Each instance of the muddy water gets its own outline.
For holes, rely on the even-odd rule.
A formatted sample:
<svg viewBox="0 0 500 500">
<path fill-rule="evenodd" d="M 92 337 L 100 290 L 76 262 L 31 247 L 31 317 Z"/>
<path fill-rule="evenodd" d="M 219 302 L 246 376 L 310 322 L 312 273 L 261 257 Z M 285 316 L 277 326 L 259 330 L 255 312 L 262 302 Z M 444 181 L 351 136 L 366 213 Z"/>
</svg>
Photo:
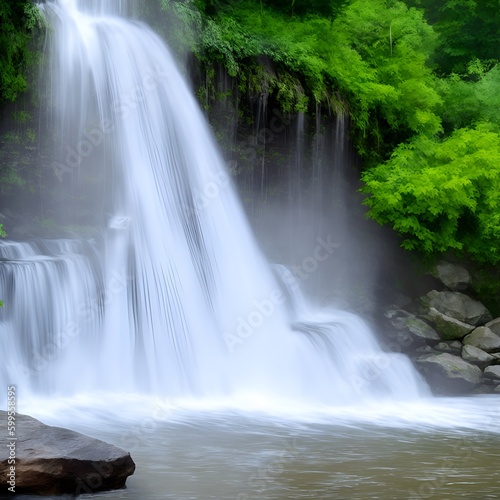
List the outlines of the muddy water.
<svg viewBox="0 0 500 500">
<path fill-rule="evenodd" d="M 163 402 L 147 407 L 140 400 L 98 408 L 86 402 L 63 404 L 47 411 L 38 409 L 39 417 L 48 423 L 65 426 L 105 440 L 130 450 L 137 465 L 136 473 L 128 481 L 128 488 L 121 491 L 91 494 L 85 498 L 106 500 L 215 499 L 233 500 L 318 499 L 478 499 L 500 499 L 500 397 L 434 400 L 416 405 L 378 408 L 352 408 L 278 415 L 263 411 L 248 412 L 235 409 L 207 408 L 184 408 L 165 406 Z"/>
</svg>

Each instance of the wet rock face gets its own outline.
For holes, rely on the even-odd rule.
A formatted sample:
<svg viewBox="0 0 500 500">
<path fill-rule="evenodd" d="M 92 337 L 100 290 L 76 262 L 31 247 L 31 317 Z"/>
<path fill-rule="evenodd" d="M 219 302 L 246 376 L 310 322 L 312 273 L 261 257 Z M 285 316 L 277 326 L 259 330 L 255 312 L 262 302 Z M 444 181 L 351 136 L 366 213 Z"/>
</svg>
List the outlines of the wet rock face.
<svg viewBox="0 0 500 500">
<path fill-rule="evenodd" d="M 489 366 L 485 369 L 484 374 L 486 378 L 495 380 L 498 383 L 500 383 L 500 365 L 496 365 L 494 366 Z"/>
<path fill-rule="evenodd" d="M 409 356 L 434 393 L 442 395 L 481 394 L 500 393 L 500 316 L 494 319 L 487 307 L 465 291 L 471 287 L 473 279 L 471 273 L 463 266 L 443 261 L 439 261 L 430 273 L 442 283 L 430 284 L 434 289 L 419 297 L 410 298 L 404 307 L 392 305 L 384 311 L 384 318 L 381 322 L 381 331 L 386 339 L 390 341 L 387 348 L 395 352 L 403 352 Z"/>
<path fill-rule="evenodd" d="M 398 344 L 400 351 L 408 354 L 435 394 L 447 395 L 480 392 L 490 393 L 496 390 L 494 385 L 500 383 L 500 334 L 500 318 L 492 320 L 489 312 L 483 304 L 461 293 L 432 291 L 420 298 L 413 309 L 417 314 L 395 308 L 386 311 L 385 316 L 387 323 L 386 336 Z M 474 326 L 485 321 L 490 321 L 484 326 Z"/>
<path fill-rule="evenodd" d="M 416 364 L 427 380 L 431 382 L 437 392 L 448 393 L 461 393 L 469 391 L 476 387 L 482 381 L 483 373 L 479 367 L 464 360 L 460 356 L 456 356 L 446 353 L 441 354 L 431 354 L 422 356 L 416 359 Z"/>
<path fill-rule="evenodd" d="M 17 440 L 13 441 L 15 450 L 15 491 L 9 489 L 9 485 L 5 480 L 1 483 L 0 492 L 23 494 L 50 495 L 68 494 L 77 495 L 84 493 L 123 488 L 127 478 L 134 473 L 135 465 L 129 453 L 124 450 L 96 439 L 65 429 L 48 426 L 33 418 L 23 415 L 16 415 L 16 434 Z M 9 448 L 6 412 L 0 412 L 0 431 L 1 435 L 0 460 L 0 475 L 7 478 L 13 464 L 9 463 Z"/>
<path fill-rule="evenodd" d="M 476 348 L 481 349 L 487 352 L 494 352 L 500 350 L 500 336 L 496 335 L 491 329 L 485 326 L 477 328 L 471 333 L 464 338 L 464 344 L 476 347 Z"/>
<path fill-rule="evenodd" d="M 472 283 L 472 279 L 468 270 L 462 266 L 444 261 L 439 261 L 436 266 L 434 272 L 435 276 L 449 289 L 455 291 L 459 291 L 466 290 Z"/>
<path fill-rule="evenodd" d="M 486 324 L 485 326 L 489 328 L 494 333 L 500 336 L 500 318 L 496 318 Z"/>
<path fill-rule="evenodd" d="M 430 325 L 412 314 L 400 309 L 391 309 L 386 314 L 391 330 L 388 335 L 397 339 L 404 339 L 407 344 L 413 348 L 419 347 L 433 341 L 439 341 L 440 337 Z"/>
<path fill-rule="evenodd" d="M 436 328 L 442 338 L 446 340 L 459 340 L 472 331 L 474 327 L 442 313 L 437 310 L 433 307 L 430 307 L 427 316 L 432 323 L 436 325 Z"/>
<path fill-rule="evenodd" d="M 492 316 L 486 307 L 481 303 L 462 293 L 457 292 L 445 291 L 441 292 L 434 290 L 422 298 L 422 304 L 427 311 L 433 308 L 444 315 L 452 318 L 466 324 L 476 326 L 483 325 L 487 322 L 493 320 Z"/>
<path fill-rule="evenodd" d="M 471 345 L 464 345 L 461 354 L 462 358 L 467 361 L 471 363 L 475 364 L 481 368 L 484 368 L 495 361 L 495 358 L 483 350 Z"/>
</svg>

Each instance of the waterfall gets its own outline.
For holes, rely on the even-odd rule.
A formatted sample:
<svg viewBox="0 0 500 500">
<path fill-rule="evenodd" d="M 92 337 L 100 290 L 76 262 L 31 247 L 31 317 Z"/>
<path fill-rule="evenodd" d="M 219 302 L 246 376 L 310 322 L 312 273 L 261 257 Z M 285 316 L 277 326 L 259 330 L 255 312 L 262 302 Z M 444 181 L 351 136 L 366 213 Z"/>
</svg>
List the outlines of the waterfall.
<svg viewBox="0 0 500 500">
<path fill-rule="evenodd" d="M 50 0 L 41 7 L 54 28 L 51 38 L 51 101 L 60 145 L 54 153 L 54 173 L 64 187 L 69 179 L 85 176 L 87 168 L 99 169 L 106 180 L 105 213 L 95 215 L 103 224 L 102 237 L 95 241 L 0 242 L 0 294 L 6 305 L 0 313 L 1 379 L 4 386 L 16 382 L 26 394 L 72 395 L 87 391 L 136 392 L 181 397 L 226 397 L 259 395 L 273 401 L 283 398 L 331 405 L 375 398 L 415 398 L 427 391 L 405 356 L 382 352 L 369 328 L 358 317 L 338 311 L 314 309 L 299 292 L 300 285 L 283 268 L 274 273 L 257 247 L 228 173 L 202 114 L 162 40 L 146 26 L 123 16 L 127 9 L 126 1 Z M 311 259 L 328 258 L 332 251 L 327 242 Z"/>
</svg>

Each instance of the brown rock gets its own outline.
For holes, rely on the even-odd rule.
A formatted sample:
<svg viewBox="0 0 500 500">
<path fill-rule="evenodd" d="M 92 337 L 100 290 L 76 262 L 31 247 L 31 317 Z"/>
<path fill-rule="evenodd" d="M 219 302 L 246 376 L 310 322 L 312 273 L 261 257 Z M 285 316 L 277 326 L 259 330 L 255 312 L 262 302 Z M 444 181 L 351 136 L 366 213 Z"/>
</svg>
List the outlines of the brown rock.
<svg viewBox="0 0 500 500">
<path fill-rule="evenodd" d="M 0 431 L 1 435 L 0 456 L 0 476 L 6 479 L 10 470 L 9 458 L 10 448 L 15 451 L 15 494 L 51 495 L 91 493 L 98 491 L 123 488 L 128 476 L 132 475 L 135 469 L 135 465 L 129 453 L 105 442 L 62 428 L 48 426 L 33 418 L 23 415 L 16 415 L 15 440 L 8 441 L 7 417 L 6 412 L 0 412 Z M 13 493 L 8 482 L 3 480 L 0 487 L 0 492 Z"/>
</svg>

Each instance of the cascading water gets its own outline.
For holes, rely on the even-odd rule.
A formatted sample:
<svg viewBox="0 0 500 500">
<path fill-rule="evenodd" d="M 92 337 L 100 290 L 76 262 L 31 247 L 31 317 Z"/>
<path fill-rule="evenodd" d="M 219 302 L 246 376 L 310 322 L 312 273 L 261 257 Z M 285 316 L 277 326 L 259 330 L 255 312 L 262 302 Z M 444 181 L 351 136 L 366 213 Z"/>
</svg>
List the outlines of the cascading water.
<svg viewBox="0 0 500 500">
<path fill-rule="evenodd" d="M 89 391 L 138 392 L 178 397 L 283 399 L 322 404 L 341 404 L 373 398 L 416 398 L 427 390 L 405 357 L 382 352 L 367 327 L 355 316 L 335 311 L 317 311 L 304 300 L 289 272 L 278 268 L 277 279 L 259 251 L 204 118 L 162 41 L 145 26 L 119 16 L 127 7 L 124 2 L 58 0 L 41 6 L 52 24 L 52 98 L 61 143 L 54 165 L 55 175 L 62 178 L 83 176 L 88 165 L 107 171 L 106 209 L 109 215 L 102 242 L 64 241 L 29 243 L 1 242 L 1 294 L 7 305 L 1 313 L 2 384 L 17 383 L 25 393 L 72 394 Z M 315 258 L 327 258 L 333 250 L 327 240 Z"/>
</svg>

